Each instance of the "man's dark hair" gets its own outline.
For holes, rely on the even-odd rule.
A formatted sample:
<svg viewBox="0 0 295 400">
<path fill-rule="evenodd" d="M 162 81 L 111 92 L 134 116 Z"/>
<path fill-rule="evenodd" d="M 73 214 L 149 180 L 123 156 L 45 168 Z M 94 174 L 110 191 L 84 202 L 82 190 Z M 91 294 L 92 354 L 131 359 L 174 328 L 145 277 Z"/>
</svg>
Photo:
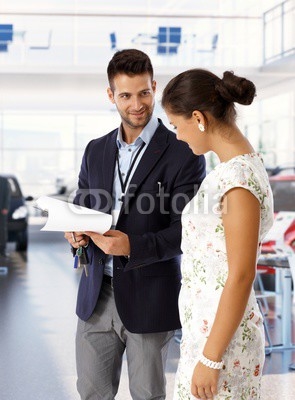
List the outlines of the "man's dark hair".
<svg viewBox="0 0 295 400">
<path fill-rule="evenodd" d="M 146 73 L 150 74 L 152 81 L 153 79 L 153 69 L 150 58 L 149 59 L 148 55 L 141 51 L 136 49 L 124 49 L 126 50 L 117 51 L 114 55 L 110 61 L 108 65 L 107 72 L 109 84 L 113 91 L 113 80 L 117 74 L 127 74 L 128 76 L 141 75 Z"/>
</svg>

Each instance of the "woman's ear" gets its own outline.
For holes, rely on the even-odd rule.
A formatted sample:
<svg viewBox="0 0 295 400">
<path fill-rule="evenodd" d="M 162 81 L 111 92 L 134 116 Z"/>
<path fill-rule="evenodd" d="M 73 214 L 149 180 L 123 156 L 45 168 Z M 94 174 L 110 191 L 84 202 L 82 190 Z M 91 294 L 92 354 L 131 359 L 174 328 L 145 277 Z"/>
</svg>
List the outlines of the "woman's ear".
<svg viewBox="0 0 295 400">
<path fill-rule="evenodd" d="M 204 116 L 200 111 L 196 110 L 194 112 L 193 110 L 192 116 L 196 121 L 198 125 L 199 130 L 202 132 L 206 131 L 205 130 L 205 123 L 206 121 Z"/>
<path fill-rule="evenodd" d="M 192 117 L 196 119 L 198 123 L 203 123 L 205 122 L 204 115 L 199 111 L 198 110 L 194 110 L 192 114 Z"/>
</svg>

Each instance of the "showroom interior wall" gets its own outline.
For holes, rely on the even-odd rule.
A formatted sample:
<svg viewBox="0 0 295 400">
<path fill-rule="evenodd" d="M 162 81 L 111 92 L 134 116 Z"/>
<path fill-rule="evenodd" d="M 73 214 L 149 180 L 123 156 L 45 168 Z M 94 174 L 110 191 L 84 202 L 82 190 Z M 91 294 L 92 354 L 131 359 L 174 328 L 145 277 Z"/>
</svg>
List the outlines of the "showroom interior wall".
<svg viewBox="0 0 295 400">
<path fill-rule="evenodd" d="M 283 34 L 281 30 L 281 8 L 275 9 L 268 20 L 263 20 L 263 13 L 282 2 L 273 0 L 259 2 L 260 10 L 255 1 L 215 0 L 204 5 L 202 1 L 163 1 L 161 9 L 154 0 L 138 2 L 128 0 L 123 10 L 119 12 L 120 1 L 113 1 L 106 5 L 104 1 L 29 1 L 24 9 L 22 1 L 12 0 L 1 5 L 0 24 L 12 24 L 15 30 L 13 39 L 6 52 L 0 52 L 0 172 L 15 173 L 21 181 L 25 194 L 35 196 L 52 193 L 56 190 L 56 181 L 62 179 L 67 182 L 74 180 L 79 169 L 84 147 L 89 140 L 104 134 L 117 126 L 119 120 L 113 105 L 108 100 L 106 92 L 107 85 L 106 66 L 116 48 L 135 47 L 147 52 L 153 61 L 158 88 L 156 109 L 158 114 L 167 122 L 158 103 L 162 89 L 172 76 L 188 68 L 197 67 L 208 68 L 221 75 L 224 70 L 230 69 L 253 80 L 258 88 L 258 95 L 252 107 L 239 107 L 240 117 L 238 123 L 253 143 L 264 155 L 266 163 L 270 166 L 295 163 L 295 82 L 294 43 L 295 39 L 294 0 L 286 1 Z M 181 40 L 174 54 L 158 54 L 157 35 L 160 26 L 181 28 Z M 279 47 L 282 41 L 287 49 L 294 50 L 284 55 Z M 213 45 L 214 34 L 219 36 L 215 49 Z M 215 160 L 209 157 L 209 168 L 214 166 Z M 115 33 L 115 47 L 110 37 L 110 33 Z M 281 54 L 278 58 L 271 59 L 273 54 Z"/>
</svg>

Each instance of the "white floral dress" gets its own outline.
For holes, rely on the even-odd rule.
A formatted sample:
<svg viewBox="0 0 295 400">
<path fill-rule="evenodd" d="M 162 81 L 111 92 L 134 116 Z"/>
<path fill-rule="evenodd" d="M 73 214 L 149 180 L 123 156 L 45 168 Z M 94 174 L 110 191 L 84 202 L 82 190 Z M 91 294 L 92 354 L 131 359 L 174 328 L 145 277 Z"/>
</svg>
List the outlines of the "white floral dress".
<svg viewBox="0 0 295 400">
<path fill-rule="evenodd" d="M 182 326 L 182 333 L 181 354 L 175 383 L 174 400 L 182 400 L 195 399 L 190 392 L 192 374 L 201 354 L 213 323 L 221 294 L 227 278 L 228 270 L 224 231 L 220 206 L 220 200 L 225 193 L 235 187 L 241 187 L 247 189 L 260 201 L 261 209 L 260 242 L 273 224 L 273 201 L 267 175 L 260 154 L 252 153 L 235 157 L 227 162 L 221 163 L 212 171 L 205 178 L 197 194 L 187 205 L 183 211 L 182 218 L 183 231 L 182 236 L 182 286 L 180 294 L 179 303 Z M 234 400 L 256 400 L 260 398 L 260 383 L 264 359 L 264 338 L 263 321 L 256 302 L 254 290 L 252 290 L 242 321 L 228 347 L 223 357 L 225 368 L 221 370 L 218 386 L 218 393 L 213 399 Z M 247 250 L 247 243 L 245 243 L 245 253 Z"/>
</svg>

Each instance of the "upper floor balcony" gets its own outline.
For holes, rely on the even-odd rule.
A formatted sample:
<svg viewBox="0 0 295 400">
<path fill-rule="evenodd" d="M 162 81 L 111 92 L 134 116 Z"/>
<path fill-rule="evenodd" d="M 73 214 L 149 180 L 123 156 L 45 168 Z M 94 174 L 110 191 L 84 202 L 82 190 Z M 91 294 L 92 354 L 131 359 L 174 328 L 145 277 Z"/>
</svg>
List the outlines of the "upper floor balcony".
<svg viewBox="0 0 295 400">
<path fill-rule="evenodd" d="M 157 71 L 178 68 L 195 67 L 260 68 L 275 62 L 295 55 L 294 0 L 288 0 L 261 15 L 250 14 L 216 13 L 208 14 L 192 12 L 175 13 L 161 12 L 148 13 L 144 11 L 128 12 L 49 12 L 7 11 L 2 14 L 0 28 L 0 72 L 47 72 L 74 72 L 81 73 L 86 72 L 105 73 L 106 64 L 115 50 L 134 47 L 143 50 L 149 54 Z"/>
</svg>

